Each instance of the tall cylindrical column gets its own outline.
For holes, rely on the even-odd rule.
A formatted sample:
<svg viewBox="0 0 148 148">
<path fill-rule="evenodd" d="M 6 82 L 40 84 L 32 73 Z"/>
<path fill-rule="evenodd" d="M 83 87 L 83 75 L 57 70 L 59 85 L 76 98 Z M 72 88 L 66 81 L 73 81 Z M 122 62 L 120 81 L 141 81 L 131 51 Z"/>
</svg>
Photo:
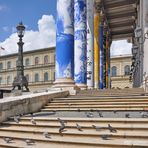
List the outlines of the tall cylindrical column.
<svg viewBox="0 0 148 148">
<path fill-rule="evenodd" d="M 108 41 L 108 88 L 111 88 L 111 71 L 110 73 L 111 65 L 111 58 L 110 49 L 112 42 L 112 41 L 109 36 Z"/>
<path fill-rule="evenodd" d="M 73 0 L 57 0 L 57 19 L 56 38 L 56 79 L 55 84 L 62 85 L 60 86 L 68 85 L 73 83 L 74 84 L 73 78 L 74 76 L 74 5 Z"/>
<path fill-rule="evenodd" d="M 109 88 L 109 35 L 107 30 L 106 37 L 106 88 Z"/>
<path fill-rule="evenodd" d="M 94 8 L 93 10 L 94 4 L 94 0 L 87 0 L 87 84 L 88 88 L 93 88 L 94 84 L 93 82 L 94 80 L 94 73 L 93 68 L 94 62 L 93 63 L 94 59 L 93 61 L 94 57 L 93 59 L 94 41 L 93 37 L 94 35 L 94 16 L 93 18 L 94 12 Z"/>
<path fill-rule="evenodd" d="M 99 28 L 99 32 L 100 36 L 99 35 L 100 39 L 99 38 L 100 43 L 99 41 L 100 47 L 100 89 L 103 89 L 104 87 L 103 81 L 104 73 L 104 67 L 103 69 L 104 65 L 104 54 L 103 49 L 104 51 L 103 46 L 103 14 L 101 14 L 101 18 L 99 19 L 101 19 Z"/>
<path fill-rule="evenodd" d="M 103 56 L 104 56 L 103 60 L 104 58 L 103 63 L 103 82 L 104 86 L 102 87 L 106 88 L 107 85 L 106 82 L 107 84 L 106 80 L 107 72 L 106 66 L 107 58 L 108 55 L 107 54 L 106 42 L 107 36 L 106 38 L 107 32 L 107 26 L 105 22 L 104 24 L 103 37 Z"/>
<path fill-rule="evenodd" d="M 86 88 L 86 68 L 87 64 L 86 55 L 86 42 L 87 44 L 86 38 L 87 34 L 86 15 L 86 0 L 74 0 L 74 18 L 75 38 L 75 43 L 74 56 L 75 68 L 75 72 L 74 77 L 76 85 L 81 88 Z"/>
<path fill-rule="evenodd" d="M 96 10 L 98 9 L 95 9 L 94 18 L 94 88 L 97 88 L 95 89 L 99 88 L 99 54 L 100 56 L 99 51 L 99 27 L 100 15 L 98 11 Z"/>
</svg>

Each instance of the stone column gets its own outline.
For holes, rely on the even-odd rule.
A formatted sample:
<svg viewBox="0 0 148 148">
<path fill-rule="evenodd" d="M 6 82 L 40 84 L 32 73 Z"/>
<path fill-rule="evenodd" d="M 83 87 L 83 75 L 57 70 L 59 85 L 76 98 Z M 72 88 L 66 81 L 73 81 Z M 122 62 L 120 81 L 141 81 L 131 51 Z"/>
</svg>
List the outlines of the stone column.
<svg viewBox="0 0 148 148">
<path fill-rule="evenodd" d="M 94 32 L 94 16 L 93 18 L 94 14 L 94 0 L 87 0 L 87 84 L 88 88 L 92 89 L 94 85 L 94 73 L 93 64 L 94 66 L 93 58 L 94 60 L 93 56 L 94 52 L 93 53 L 94 47 L 94 38 L 93 40 Z"/>
<path fill-rule="evenodd" d="M 144 87 L 147 93 L 148 91 L 148 1 L 146 0 L 141 1 L 143 2 L 143 7 L 142 11 L 143 17 L 143 33 L 145 40 L 143 47 L 143 53 L 144 51 L 143 60 L 143 79 Z"/>
<path fill-rule="evenodd" d="M 99 41 L 100 49 L 100 89 L 103 89 L 104 87 L 103 81 L 104 75 L 104 55 L 103 40 L 103 15 L 101 12 L 100 16 L 100 20 L 99 33 L 100 34 L 99 38 L 100 36 L 99 40 L 100 42 Z"/>
<path fill-rule="evenodd" d="M 86 28 L 87 30 L 86 19 L 86 0 L 74 0 L 74 22 L 75 34 L 74 32 L 75 38 L 75 45 L 74 54 L 75 72 L 74 77 L 76 85 L 80 88 L 83 89 L 87 88 L 86 87 L 86 72 L 87 72 L 86 68 L 87 64 L 86 55 L 86 43 L 87 43 L 86 39 L 87 33 Z"/>
<path fill-rule="evenodd" d="M 65 87 L 69 87 L 74 86 L 74 79 L 73 81 L 74 73 L 74 14 L 74 5 L 73 0 L 57 0 L 57 19 L 56 38 L 56 81 L 53 83 L 55 84 L 54 87 L 61 87 L 61 88 Z"/>
</svg>

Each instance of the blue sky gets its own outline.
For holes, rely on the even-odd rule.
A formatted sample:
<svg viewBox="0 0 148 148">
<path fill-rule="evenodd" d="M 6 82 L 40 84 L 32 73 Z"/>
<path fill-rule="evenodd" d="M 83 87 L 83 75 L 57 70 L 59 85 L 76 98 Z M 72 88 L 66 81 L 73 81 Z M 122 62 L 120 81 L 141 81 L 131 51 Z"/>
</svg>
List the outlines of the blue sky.
<svg viewBox="0 0 148 148">
<path fill-rule="evenodd" d="M 19 22 L 22 20 L 25 25 L 27 25 L 27 30 L 37 30 L 38 28 L 37 22 L 42 16 L 43 15 L 48 15 L 52 14 L 55 18 L 56 14 L 56 0 L 0 0 L 0 37 L 0 41 L 4 41 L 11 33 L 15 31 L 15 28 L 18 22 Z"/>
<path fill-rule="evenodd" d="M 56 36 L 56 4 L 57 0 L 0 0 L 0 47 L 2 47 L 6 49 L 4 51 L 0 50 L 0 55 L 4 55 L 18 52 L 18 47 L 17 45 L 18 37 L 16 33 L 16 25 L 22 20 L 26 27 L 25 37 L 24 35 L 23 41 L 25 42 L 24 47 L 24 51 L 32 50 L 50 47 L 55 46 Z M 127 44 L 126 40 L 122 41 L 114 42 L 113 43 L 111 47 L 111 54 L 114 55 L 130 54 L 131 52 L 131 44 Z"/>
</svg>

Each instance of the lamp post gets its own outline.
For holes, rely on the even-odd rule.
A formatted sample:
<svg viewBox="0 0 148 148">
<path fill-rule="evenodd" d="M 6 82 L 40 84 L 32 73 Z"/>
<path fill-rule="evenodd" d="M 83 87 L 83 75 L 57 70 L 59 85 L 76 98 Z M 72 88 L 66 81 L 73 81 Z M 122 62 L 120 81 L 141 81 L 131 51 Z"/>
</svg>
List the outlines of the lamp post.
<svg viewBox="0 0 148 148">
<path fill-rule="evenodd" d="M 17 85 L 18 89 L 19 90 L 24 91 L 23 88 L 24 86 L 26 89 L 26 91 L 29 91 L 28 84 L 26 77 L 25 78 L 24 73 L 23 58 L 23 46 L 24 42 L 22 40 L 23 37 L 25 32 L 25 27 L 21 21 L 17 26 L 16 29 L 17 29 L 17 33 L 19 38 L 19 42 L 17 43 L 18 45 L 18 55 L 17 66 L 16 64 L 17 68 L 17 75 L 14 79 L 13 84 L 13 91 Z"/>
</svg>

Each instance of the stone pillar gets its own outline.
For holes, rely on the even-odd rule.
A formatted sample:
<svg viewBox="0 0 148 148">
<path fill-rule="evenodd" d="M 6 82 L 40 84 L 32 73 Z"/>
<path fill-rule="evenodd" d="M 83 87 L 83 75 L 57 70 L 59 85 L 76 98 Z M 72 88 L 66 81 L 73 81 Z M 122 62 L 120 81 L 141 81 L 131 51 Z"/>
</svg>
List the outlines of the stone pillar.
<svg viewBox="0 0 148 148">
<path fill-rule="evenodd" d="M 99 7 L 99 4 L 97 3 L 95 3 L 95 7 L 94 18 L 94 88 L 98 89 L 99 87 L 99 73 L 100 75 L 99 70 L 99 60 L 100 62 L 99 57 L 100 54 L 99 53 L 99 26 L 100 16 L 100 12 L 98 12 L 98 9 L 97 4 Z"/>
<path fill-rule="evenodd" d="M 57 19 L 56 38 L 56 81 L 53 83 L 55 84 L 54 87 L 59 87 L 63 88 L 64 87 L 71 87 L 75 86 L 74 83 L 73 76 L 74 78 L 74 14 L 74 5 L 73 0 L 57 0 Z"/>
<path fill-rule="evenodd" d="M 87 0 L 87 84 L 88 88 L 92 89 L 94 86 L 94 71 L 93 67 L 94 63 L 93 60 L 94 62 L 93 58 L 94 60 L 93 56 L 94 52 L 93 53 L 94 47 L 94 38 L 93 40 L 94 36 L 93 38 L 94 34 L 94 16 L 93 18 L 94 12 L 94 0 Z"/>
<path fill-rule="evenodd" d="M 75 82 L 76 84 L 79 88 L 84 89 L 87 87 L 86 84 L 86 75 L 87 71 L 86 69 L 87 65 L 86 54 L 86 43 L 87 43 L 86 39 L 87 33 L 86 16 L 86 0 L 74 0 L 74 22 L 75 34 L 74 32 L 75 38 L 75 45 L 74 54 L 75 72 L 74 76 Z"/>
<path fill-rule="evenodd" d="M 148 35 L 145 34 L 148 32 L 148 2 L 147 0 L 143 0 L 143 10 L 142 8 L 143 12 L 142 10 L 143 16 L 143 33 L 145 37 L 145 40 L 143 48 L 144 48 L 143 51 L 144 52 L 143 59 L 143 75 L 144 73 L 143 77 L 144 75 L 143 80 L 145 89 L 148 93 Z"/>
<path fill-rule="evenodd" d="M 100 89 L 103 89 L 104 87 L 103 81 L 104 73 L 104 56 L 103 41 L 103 15 L 101 12 L 100 17 L 100 21 L 99 32 L 100 36 L 98 37 L 100 37 L 99 41 L 101 42 L 99 42 L 100 48 Z"/>
</svg>

